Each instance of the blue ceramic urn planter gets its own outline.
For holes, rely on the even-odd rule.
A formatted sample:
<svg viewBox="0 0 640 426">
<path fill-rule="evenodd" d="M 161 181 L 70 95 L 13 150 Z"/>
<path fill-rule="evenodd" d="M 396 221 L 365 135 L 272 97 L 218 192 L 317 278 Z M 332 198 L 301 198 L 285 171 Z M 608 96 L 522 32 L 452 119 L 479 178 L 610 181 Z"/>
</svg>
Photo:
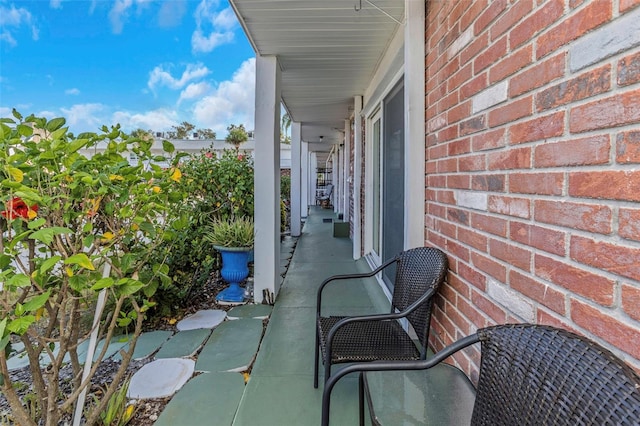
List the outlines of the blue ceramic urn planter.
<svg viewBox="0 0 640 426">
<path fill-rule="evenodd" d="M 250 254 L 253 249 L 244 247 L 239 248 L 216 246 L 214 248 L 220 251 L 222 258 L 222 264 L 221 275 L 224 281 L 229 283 L 229 287 L 220 292 L 216 297 L 217 301 L 225 303 L 244 303 L 244 290 L 240 287 L 240 283 L 244 281 L 248 277 L 249 273 L 248 263 Z"/>
</svg>

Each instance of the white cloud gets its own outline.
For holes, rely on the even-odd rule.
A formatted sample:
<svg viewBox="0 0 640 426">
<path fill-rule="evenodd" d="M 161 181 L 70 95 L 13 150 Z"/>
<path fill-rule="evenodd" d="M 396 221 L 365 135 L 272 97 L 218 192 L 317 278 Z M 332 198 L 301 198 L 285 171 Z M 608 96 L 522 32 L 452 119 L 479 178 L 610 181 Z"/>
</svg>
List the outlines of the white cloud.
<svg viewBox="0 0 640 426">
<path fill-rule="evenodd" d="M 211 87 L 208 83 L 204 82 L 194 83 L 190 84 L 182 91 L 178 100 L 178 104 L 185 100 L 194 99 L 202 96 L 206 93 L 210 91 Z"/>
<path fill-rule="evenodd" d="M 32 39 L 36 41 L 39 39 L 39 28 L 33 23 L 33 19 L 31 13 L 23 7 L 17 9 L 13 4 L 9 7 L 6 7 L 0 4 L 0 41 L 7 43 L 12 47 L 16 46 L 17 42 L 12 31 L 18 30 L 24 25 L 30 27 Z"/>
<path fill-rule="evenodd" d="M 234 13 L 230 7 L 228 7 L 217 13 L 217 8 L 220 3 L 216 0 L 202 0 L 196 9 L 194 15 L 196 22 L 196 28 L 192 36 L 191 44 L 193 53 L 207 53 L 212 51 L 217 47 L 223 44 L 230 43 L 234 38 L 234 30 L 237 25 L 237 21 Z"/>
<path fill-rule="evenodd" d="M 76 88 L 73 88 L 65 90 L 65 94 L 68 95 L 78 95 L 80 94 L 80 90 Z"/>
<path fill-rule="evenodd" d="M 210 70 L 205 66 L 201 64 L 188 64 L 185 70 L 179 78 L 174 78 L 169 71 L 165 70 L 163 66 L 156 66 L 151 72 L 147 85 L 152 91 L 159 86 L 165 86 L 175 90 L 183 88 L 190 81 L 199 79 L 209 74 Z"/>
<path fill-rule="evenodd" d="M 50 8 L 55 9 L 61 9 L 62 7 L 62 1 L 64 0 L 50 0 Z"/>
<path fill-rule="evenodd" d="M 6 118 L 7 117 L 12 117 L 12 112 L 11 108 L 5 107 L 0 107 L 0 117 Z"/>
<path fill-rule="evenodd" d="M 193 113 L 196 121 L 199 126 L 213 129 L 220 135 L 226 133 L 226 127 L 230 124 L 243 124 L 249 129 L 253 129 L 255 102 L 255 57 L 245 61 L 233 75 L 232 80 L 221 82 L 211 95 L 207 96 L 196 102 Z"/>
<path fill-rule="evenodd" d="M 163 109 L 159 109 L 154 111 L 149 111 L 142 113 L 133 113 L 122 111 L 115 112 L 112 117 L 112 123 L 120 123 L 123 129 L 124 130 L 129 132 L 139 128 L 146 130 L 159 131 L 169 130 L 174 126 L 178 125 L 179 121 L 176 112 Z"/>
<path fill-rule="evenodd" d="M 187 9 L 186 2 L 183 0 L 174 0 L 170 1 L 166 1 L 162 2 L 158 15 L 158 25 L 162 28 L 169 28 L 178 26 L 181 22 Z"/>
<path fill-rule="evenodd" d="M 125 20 L 127 16 L 127 10 L 132 6 L 133 0 L 116 0 L 113 7 L 109 13 L 109 17 L 111 24 L 113 33 L 118 34 L 122 32 L 124 24 L 123 20 Z"/>
<path fill-rule="evenodd" d="M 102 118 L 104 113 L 105 108 L 104 105 L 97 103 L 91 103 L 87 104 L 78 104 L 74 105 L 69 108 L 61 108 L 63 115 L 67 120 L 67 124 L 72 132 L 77 133 L 88 131 L 97 132 L 103 124 L 108 124 L 108 122 Z"/>
</svg>

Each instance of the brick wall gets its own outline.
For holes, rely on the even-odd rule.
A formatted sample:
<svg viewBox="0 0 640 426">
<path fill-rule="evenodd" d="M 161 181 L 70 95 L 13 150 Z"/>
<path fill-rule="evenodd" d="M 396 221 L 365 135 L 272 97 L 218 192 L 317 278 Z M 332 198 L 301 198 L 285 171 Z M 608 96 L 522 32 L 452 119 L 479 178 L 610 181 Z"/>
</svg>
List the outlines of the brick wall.
<svg viewBox="0 0 640 426">
<path fill-rule="evenodd" d="M 640 372 L 640 126 L 640 0 L 451 0 L 426 2 L 427 160 L 427 213 L 426 244 L 441 247 L 450 256 L 451 272 L 434 314 L 432 343 L 436 349 L 487 325 L 509 322 L 530 322 L 560 326 L 589 337 L 606 346 Z M 473 350 L 456 361 L 475 376 L 479 353 Z"/>
</svg>

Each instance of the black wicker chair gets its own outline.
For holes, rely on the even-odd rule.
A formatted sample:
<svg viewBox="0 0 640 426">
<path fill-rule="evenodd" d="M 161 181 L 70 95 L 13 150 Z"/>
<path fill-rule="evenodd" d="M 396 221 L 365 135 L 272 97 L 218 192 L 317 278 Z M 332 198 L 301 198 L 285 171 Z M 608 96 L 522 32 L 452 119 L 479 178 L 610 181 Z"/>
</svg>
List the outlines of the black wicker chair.
<svg viewBox="0 0 640 426">
<path fill-rule="evenodd" d="M 471 424 L 492 426 L 507 425 L 525 426 L 530 425 L 640 425 L 640 376 L 609 351 L 596 343 L 568 331 L 546 326 L 519 324 L 497 326 L 481 329 L 475 334 L 460 340 L 439 352 L 428 360 L 396 362 L 380 362 L 353 364 L 338 371 L 325 385 L 322 404 L 322 425 L 328 425 L 331 389 L 342 376 L 353 372 L 360 371 L 360 424 L 364 423 L 363 387 L 371 380 L 379 379 L 382 374 L 393 374 L 392 370 L 421 370 L 430 369 L 457 351 L 477 342 L 481 342 L 481 361 L 479 378 L 471 418 Z M 370 397 L 368 398 L 372 419 L 376 420 Z M 429 371 L 415 371 L 417 375 Z"/>
<path fill-rule="evenodd" d="M 326 383 L 331 373 L 331 364 L 383 360 L 416 360 L 425 358 L 434 296 L 444 280 L 447 272 L 447 256 L 437 248 L 420 247 L 405 251 L 369 273 L 331 276 L 320 285 L 317 296 L 315 365 L 314 388 L 318 387 L 319 356 L 321 351 Z M 321 315 L 322 293 L 326 285 L 332 281 L 370 277 L 392 264 L 396 264 L 397 268 L 391 304 L 391 313 L 349 317 L 333 316 L 325 317 Z M 419 349 L 398 320 L 405 317 L 413 328 L 420 344 Z"/>
</svg>

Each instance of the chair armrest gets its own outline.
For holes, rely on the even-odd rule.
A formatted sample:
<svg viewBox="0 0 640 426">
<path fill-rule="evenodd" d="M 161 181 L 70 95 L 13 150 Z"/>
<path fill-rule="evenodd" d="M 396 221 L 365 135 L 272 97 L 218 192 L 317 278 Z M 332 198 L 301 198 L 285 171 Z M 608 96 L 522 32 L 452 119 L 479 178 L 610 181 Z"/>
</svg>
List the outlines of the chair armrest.
<svg viewBox="0 0 640 426">
<path fill-rule="evenodd" d="M 322 426 L 328 425 L 329 420 L 330 398 L 331 392 L 336 383 L 344 376 L 354 372 L 377 371 L 400 370 L 411 370 L 428 369 L 433 367 L 460 350 L 465 348 L 480 341 L 480 337 L 477 333 L 459 340 L 443 349 L 432 357 L 425 360 L 409 361 L 377 361 L 362 363 L 356 363 L 348 365 L 330 376 L 324 387 L 322 401 Z"/>
<path fill-rule="evenodd" d="M 351 279 L 366 278 L 374 276 L 385 268 L 393 263 L 398 261 L 400 257 L 396 256 L 383 264 L 371 272 L 355 274 L 336 275 L 329 277 L 322 282 L 317 291 L 317 295 L 316 316 L 319 317 L 321 312 L 321 306 L 322 292 L 325 286 L 331 282 L 337 280 L 344 280 Z"/>
</svg>

